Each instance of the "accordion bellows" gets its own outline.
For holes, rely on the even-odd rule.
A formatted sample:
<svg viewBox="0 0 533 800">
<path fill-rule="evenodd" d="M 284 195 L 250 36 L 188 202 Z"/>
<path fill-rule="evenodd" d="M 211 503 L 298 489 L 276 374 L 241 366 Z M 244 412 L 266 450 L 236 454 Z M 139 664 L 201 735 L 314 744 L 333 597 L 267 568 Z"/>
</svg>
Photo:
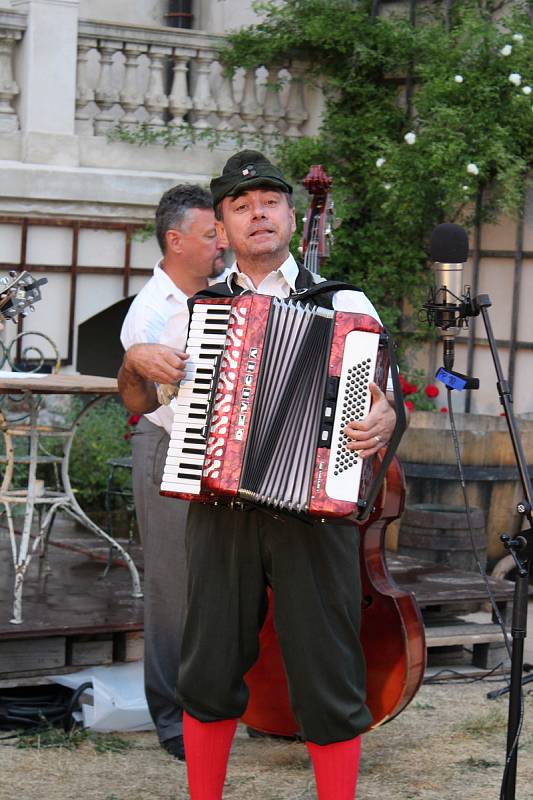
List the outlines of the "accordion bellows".
<svg viewBox="0 0 533 800">
<path fill-rule="evenodd" d="M 363 460 L 346 448 L 347 438 L 342 431 L 348 421 L 362 419 L 370 409 L 369 383 L 374 380 L 384 391 L 389 367 L 380 324 L 368 315 L 337 311 L 252 293 L 232 298 L 200 299 L 194 303 L 186 349 L 190 356 L 186 374 L 174 403 L 176 412 L 161 487 L 162 494 L 206 502 L 253 503 L 277 510 L 322 517 L 354 517 L 372 475 L 372 460 Z"/>
</svg>

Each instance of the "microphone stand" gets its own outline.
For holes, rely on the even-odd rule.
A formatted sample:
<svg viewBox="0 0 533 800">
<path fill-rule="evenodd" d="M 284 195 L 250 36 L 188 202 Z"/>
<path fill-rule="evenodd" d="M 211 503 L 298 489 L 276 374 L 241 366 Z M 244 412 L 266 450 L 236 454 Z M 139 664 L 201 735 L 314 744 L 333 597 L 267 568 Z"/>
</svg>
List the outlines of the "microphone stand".
<svg viewBox="0 0 533 800">
<path fill-rule="evenodd" d="M 461 316 L 482 316 L 497 378 L 497 389 L 504 412 L 525 497 L 517 506 L 517 512 L 528 520 L 529 528 L 512 537 L 504 533 L 499 537 L 514 560 L 517 568 L 517 576 L 515 584 L 511 633 L 512 641 L 511 674 L 509 693 L 509 705 L 507 735 L 506 763 L 502 785 L 501 800 L 515 800 L 518 737 L 522 714 L 522 680 L 524 643 L 527 633 L 527 610 L 530 567 L 533 556 L 533 492 L 527 464 L 513 410 L 513 400 L 508 382 L 504 376 L 488 311 L 492 304 L 488 295 L 479 295 L 472 300 L 468 297 L 463 299 L 461 306 Z"/>
</svg>

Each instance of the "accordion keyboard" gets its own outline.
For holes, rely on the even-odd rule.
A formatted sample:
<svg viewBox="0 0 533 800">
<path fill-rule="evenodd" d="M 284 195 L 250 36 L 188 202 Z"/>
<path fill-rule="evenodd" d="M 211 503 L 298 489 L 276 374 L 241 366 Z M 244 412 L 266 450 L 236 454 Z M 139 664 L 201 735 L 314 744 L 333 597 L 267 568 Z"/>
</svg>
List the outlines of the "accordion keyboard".
<svg viewBox="0 0 533 800">
<path fill-rule="evenodd" d="M 199 494 L 201 490 L 201 479 L 206 447 L 206 429 L 210 394 L 212 390 L 215 376 L 217 360 L 223 350 L 231 306 L 214 304 L 196 304 L 192 312 L 187 348 L 189 356 L 185 377 L 181 382 L 179 395 L 173 403 L 175 413 L 161 487 L 161 491 L 181 492 L 191 494 Z"/>
</svg>

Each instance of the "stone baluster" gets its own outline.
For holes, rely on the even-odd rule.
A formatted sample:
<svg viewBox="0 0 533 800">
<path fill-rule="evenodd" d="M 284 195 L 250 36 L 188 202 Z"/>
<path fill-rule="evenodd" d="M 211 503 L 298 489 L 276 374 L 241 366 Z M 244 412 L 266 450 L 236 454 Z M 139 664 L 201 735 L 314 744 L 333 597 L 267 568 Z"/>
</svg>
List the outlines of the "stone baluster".
<svg viewBox="0 0 533 800">
<path fill-rule="evenodd" d="M 169 109 L 172 116 L 170 123 L 173 126 L 181 126 L 185 124 L 184 116 L 192 109 L 192 100 L 189 94 L 187 77 L 188 69 L 188 63 L 196 51 L 185 48 L 178 47 L 174 49 L 173 58 L 173 78 L 171 92 L 169 98 Z"/>
<path fill-rule="evenodd" d="M 94 131 L 90 105 L 95 100 L 95 92 L 88 84 L 87 66 L 88 62 L 88 55 L 90 51 L 97 48 L 97 40 L 94 38 L 84 38 L 80 37 L 78 44 L 77 67 L 77 84 L 76 101 L 75 132 L 78 134 L 92 135 Z"/>
<path fill-rule="evenodd" d="M 232 126 L 229 121 L 234 115 L 238 113 L 233 93 L 233 86 L 232 77 L 221 72 L 220 79 L 220 84 L 217 93 L 217 102 L 219 121 L 216 129 L 221 132 L 232 130 Z"/>
<path fill-rule="evenodd" d="M 246 134 L 257 134 L 259 128 L 261 123 L 261 109 L 257 101 L 256 80 L 256 73 L 255 69 L 246 70 L 242 100 L 240 106 L 240 113 L 243 123 L 239 133 Z"/>
<path fill-rule="evenodd" d="M 169 105 L 169 100 L 164 91 L 164 62 L 168 57 L 172 55 L 172 48 L 167 46 L 151 45 L 149 49 L 149 55 L 150 63 L 149 68 L 150 72 L 147 92 L 145 98 L 145 106 L 149 114 L 148 124 L 154 129 L 163 128 L 165 124 L 165 112 Z"/>
<path fill-rule="evenodd" d="M 217 111 L 217 105 L 212 96 L 210 84 L 210 76 L 211 68 L 215 55 L 213 51 L 203 50 L 199 50 L 194 61 L 196 78 L 194 91 L 192 101 L 193 103 L 192 108 L 193 128 L 200 130 L 210 129 L 209 117 L 212 113 Z"/>
<path fill-rule="evenodd" d="M 113 106 L 119 102 L 119 90 L 114 86 L 113 75 L 113 69 L 114 55 L 122 50 L 122 44 L 118 42 L 110 40 L 101 40 L 99 43 L 99 50 L 101 58 L 100 74 L 98 84 L 95 91 L 95 100 L 98 105 L 100 110 L 95 119 L 95 132 L 97 135 L 104 134 L 114 126 L 116 122 L 116 118 L 112 111 Z"/>
<path fill-rule="evenodd" d="M 268 136 L 280 134 L 280 120 L 285 115 L 280 101 L 280 93 L 279 66 L 274 66 L 269 69 L 265 90 L 265 95 L 263 111 L 264 123 L 262 133 Z"/>
<path fill-rule="evenodd" d="M 138 62 L 139 56 L 147 51 L 147 46 L 134 43 L 126 43 L 124 47 L 125 64 L 124 67 L 124 78 L 122 90 L 119 95 L 121 104 L 124 110 L 124 115 L 120 120 L 121 125 L 135 125 L 139 121 L 135 113 L 143 103 L 144 99 L 139 87 L 138 68 L 139 64 Z"/>
<path fill-rule="evenodd" d="M 12 133 L 18 129 L 18 118 L 14 110 L 12 105 L 14 97 L 18 94 L 19 90 L 18 86 L 14 79 L 13 72 L 13 54 L 15 42 L 21 39 L 21 31 L 0 30 L 0 133 Z"/>
<path fill-rule="evenodd" d="M 308 118 L 308 113 L 305 108 L 303 80 L 305 72 L 305 68 L 303 64 L 293 64 L 290 69 L 291 79 L 287 103 L 286 117 L 288 124 L 286 135 L 290 137 L 297 137 L 301 136 L 301 127 Z"/>
</svg>

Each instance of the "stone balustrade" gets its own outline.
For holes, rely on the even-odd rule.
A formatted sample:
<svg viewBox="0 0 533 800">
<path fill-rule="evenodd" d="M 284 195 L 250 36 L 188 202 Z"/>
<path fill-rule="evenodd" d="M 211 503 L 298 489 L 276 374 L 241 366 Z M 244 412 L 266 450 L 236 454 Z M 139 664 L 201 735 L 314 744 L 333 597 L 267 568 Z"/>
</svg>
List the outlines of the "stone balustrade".
<svg viewBox="0 0 533 800">
<path fill-rule="evenodd" d="M 0 11 L 0 134 L 11 134 L 17 131 L 19 127 L 19 121 L 14 105 L 15 100 L 19 92 L 19 88 L 14 76 L 14 64 L 15 50 L 23 35 L 26 25 L 25 15 L 11 12 Z"/>
<path fill-rule="evenodd" d="M 275 137 L 279 135 L 298 137 L 308 117 L 304 99 L 302 67 L 239 70 L 232 78 L 226 76 L 218 59 L 218 51 L 224 42 L 223 38 L 196 31 L 164 28 L 150 28 L 82 20 L 79 25 L 76 112 L 76 132 L 82 136 L 104 135 L 119 124 L 130 129 L 141 124 L 156 132 L 168 125 L 175 127 L 189 125 L 198 132 L 213 130 L 220 134 Z"/>
</svg>

